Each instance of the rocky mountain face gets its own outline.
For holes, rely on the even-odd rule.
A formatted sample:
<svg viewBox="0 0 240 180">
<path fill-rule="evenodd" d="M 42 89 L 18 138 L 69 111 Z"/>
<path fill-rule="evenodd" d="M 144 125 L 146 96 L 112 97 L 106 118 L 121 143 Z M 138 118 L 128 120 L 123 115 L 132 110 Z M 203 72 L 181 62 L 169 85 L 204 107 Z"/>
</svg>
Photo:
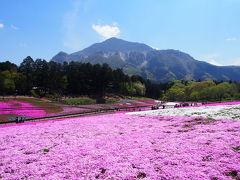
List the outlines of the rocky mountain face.
<svg viewBox="0 0 240 180">
<path fill-rule="evenodd" d="M 59 53 L 52 58 L 52 62 L 53 61 L 61 63 L 65 62 L 77 61 L 85 63 L 89 62 L 93 64 L 101 64 L 105 63 L 109 64 L 113 68 L 122 68 L 126 74 L 135 74 L 140 75 L 145 78 L 151 80 L 155 82 L 165 82 L 169 81 L 182 79 L 205 80 L 229 81 L 230 80 L 236 81 L 240 81 L 240 66 L 217 66 L 201 61 L 196 60 L 189 55 L 183 52 L 175 50 L 156 50 L 144 44 L 140 43 L 130 42 L 115 38 L 111 38 L 103 42 L 94 44 L 87 48 L 77 52 L 70 54 L 62 52 Z"/>
</svg>

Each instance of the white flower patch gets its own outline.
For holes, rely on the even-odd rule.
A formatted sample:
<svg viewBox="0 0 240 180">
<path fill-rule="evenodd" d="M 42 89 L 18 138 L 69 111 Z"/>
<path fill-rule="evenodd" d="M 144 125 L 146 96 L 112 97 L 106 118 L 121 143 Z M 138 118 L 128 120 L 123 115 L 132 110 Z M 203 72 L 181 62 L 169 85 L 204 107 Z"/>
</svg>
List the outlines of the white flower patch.
<svg viewBox="0 0 240 180">
<path fill-rule="evenodd" d="M 126 114 L 133 115 L 149 115 L 168 116 L 178 116 L 197 117 L 201 117 L 219 119 L 235 119 L 240 120 L 240 106 L 239 104 L 237 105 L 225 105 L 209 106 L 193 107 L 177 108 L 161 109 L 148 111 L 136 112 L 132 112 Z"/>
</svg>

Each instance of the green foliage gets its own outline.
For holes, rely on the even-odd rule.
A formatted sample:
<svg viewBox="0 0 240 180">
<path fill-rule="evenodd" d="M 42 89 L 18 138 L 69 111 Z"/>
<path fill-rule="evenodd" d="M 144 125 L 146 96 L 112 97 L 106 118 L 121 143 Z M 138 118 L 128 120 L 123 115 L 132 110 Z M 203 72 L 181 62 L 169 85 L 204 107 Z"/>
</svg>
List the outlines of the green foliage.
<svg viewBox="0 0 240 180">
<path fill-rule="evenodd" d="M 15 84 L 13 79 L 10 77 L 9 78 L 7 77 L 3 80 L 2 85 L 2 87 L 4 91 L 10 93 L 14 92 L 15 88 Z"/>
<path fill-rule="evenodd" d="M 132 97 L 133 100 L 152 100 L 152 98 L 144 97 Z"/>
<path fill-rule="evenodd" d="M 65 62 L 62 64 L 51 61 L 49 62 L 43 59 L 38 59 L 34 60 L 29 56 L 22 61 L 19 67 L 7 61 L 7 62 L 0 63 L 0 95 L 11 94 L 28 95 L 32 95 L 36 97 L 41 97 L 55 95 L 55 94 L 62 95 L 78 96 L 85 95 L 97 95 L 103 98 L 105 93 L 114 93 L 134 96 L 136 95 L 141 96 L 145 96 L 154 98 L 158 98 L 162 96 L 162 92 L 170 87 L 168 83 L 162 84 L 154 84 L 147 80 L 147 81 L 137 75 L 128 76 L 124 74 L 122 69 L 111 69 L 108 64 L 95 64 L 75 62 L 71 62 L 69 63 Z"/>
<path fill-rule="evenodd" d="M 173 85 L 170 89 L 168 89 L 164 95 L 164 99 L 166 100 L 173 101 L 181 101 L 185 100 L 190 101 L 213 101 L 220 100 L 228 98 L 237 97 L 238 93 L 238 89 L 237 85 L 232 83 L 226 82 L 224 82 L 217 84 L 212 81 L 192 82 L 187 83 L 185 82 L 179 81 L 175 81 Z"/>
<path fill-rule="evenodd" d="M 40 98 L 40 96 L 36 90 L 31 90 L 30 92 L 33 97 Z"/>
<path fill-rule="evenodd" d="M 5 70 L 5 71 L 0 72 L 0 93 L 7 94 L 11 94 L 15 93 L 16 88 L 16 84 L 17 85 L 20 80 L 21 82 L 21 76 L 22 78 L 21 74 L 14 71 Z"/>
<path fill-rule="evenodd" d="M 136 91 L 136 95 L 144 96 L 146 92 L 146 88 L 144 84 L 139 81 L 133 83 L 133 87 Z"/>
<path fill-rule="evenodd" d="M 147 176 L 146 173 L 143 172 L 139 172 L 137 176 L 137 178 L 142 179 L 140 178 L 145 178 Z"/>
<path fill-rule="evenodd" d="M 181 100 L 181 101 L 185 100 L 185 95 L 184 90 L 186 89 L 179 87 L 175 86 L 171 88 L 165 93 L 164 98 L 164 100 L 173 101 Z"/>
<path fill-rule="evenodd" d="M 105 100 L 105 103 L 109 104 L 110 103 L 114 103 L 119 102 L 120 99 L 118 98 L 109 98 Z"/>
<path fill-rule="evenodd" d="M 47 149 L 43 149 L 43 152 L 47 152 L 46 153 L 50 151 L 50 148 L 45 148 Z"/>
<path fill-rule="evenodd" d="M 237 92 L 237 90 L 236 85 L 228 83 L 229 82 L 224 82 L 217 85 L 217 86 L 219 93 L 218 91 L 219 95 L 220 100 L 221 98 L 225 98 L 234 96 Z"/>
<path fill-rule="evenodd" d="M 158 99 L 163 97 L 165 100 L 176 101 L 184 101 L 188 100 L 193 101 L 210 101 L 228 99 L 240 98 L 240 83 L 207 81 L 197 82 L 185 80 L 177 80 L 173 82 L 159 84 L 155 84 L 137 75 L 125 75 L 122 69 L 112 69 L 106 64 L 96 64 L 73 62 L 60 64 L 52 61 L 48 62 L 42 59 L 34 60 L 29 56 L 23 60 L 19 67 L 7 61 L 7 62 L 0 63 L 0 95 L 16 94 L 27 95 L 32 95 L 36 97 L 42 97 L 46 96 L 51 97 L 57 100 L 62 94 L 73 96 L 73 97 L 95 95 L 93 96 L 98 97 L 101 102 L 106 101 L 101 97 L 104 97 L 105 93 L 114 93 L 135 96 L 144 96 Z M 79 104 L 92 103 L 83 100 L 69 100 L 69 104 Z"/>
<path fill-rule="evenodd" d="M 83 105 L 92 104 L 96 104 L 96 100 L 94 99 L 92 99 L 87 97 L 84 97 L 80 98 L 70 98 L 63 100 L 63 103 L 71 105 Z"/>
<path fill-rule="evenodd" d="M 191 93 L 189 97 L 190 100 L 194 101 L 198 101 L 200 99 L 200 95 L 199 92 L 194 91 L 194 92 Z"/>
<path fill-rule="evenodd" d="M 175 80 L 173 85 L 172 88 L 183 88 L 187 85 L 185 85 L 185 81 Z M 183 84 L 183 82 L 184 82 L 184 83 Z"/>
<path fill-rule="evenodd" d="M 66 75 L 64 75 L 61 79 L 61 81 L 60 85 L 61 89 L 66 90 L 68 86 L 68 80 Z"/>
<path fill-rule="evenodd" d="M 46 94 L 45 96 L 50 99 L 54 100 L 58 100 L 57 101 L 61 99 L 61 95 L 56 93 L 52 94 Z"/>
<path fill-rule="evenodd" d="M 121 93 L 122 93 L 126 95 L 130 95 L 132 96 L 136 95 L 136 90 L 132 85 L 132 83 L 126 83 L 128 82 L 124 83 L 121 83 Z"/>
<path fill-rule="evenodd" d="M 130 84 L 126 84 L 127 91 L 127 95 L 128 94 L 132 96 L 136 95 L 136 89 Z"/>
<path fill-rule="evenodd" d="M 233 179 L 237 179 L 238 175 L 238 171 L 234 170 L 231 171 L 225 174 L 228 176 L 229 176 Z"/>
</svg>

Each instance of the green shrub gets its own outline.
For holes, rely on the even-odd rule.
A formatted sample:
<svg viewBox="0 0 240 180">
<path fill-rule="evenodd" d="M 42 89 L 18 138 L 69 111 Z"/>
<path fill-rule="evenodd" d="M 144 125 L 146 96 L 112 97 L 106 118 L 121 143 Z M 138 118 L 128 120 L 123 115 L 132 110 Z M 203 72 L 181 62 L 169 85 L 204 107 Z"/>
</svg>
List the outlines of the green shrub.
<svg viewBox="0 0 240 180">
<path fill-rule="evenodd" d="M 40 98 L 40 97 L 36 91 L 35 90 L 31 90 L 30 92 L 33 97 Z"/>
<path fill-rule="evenodd" d="M 49 149 L 43 149 L 43 152 L 49 152 L 51 150 Z"/>
</svg>

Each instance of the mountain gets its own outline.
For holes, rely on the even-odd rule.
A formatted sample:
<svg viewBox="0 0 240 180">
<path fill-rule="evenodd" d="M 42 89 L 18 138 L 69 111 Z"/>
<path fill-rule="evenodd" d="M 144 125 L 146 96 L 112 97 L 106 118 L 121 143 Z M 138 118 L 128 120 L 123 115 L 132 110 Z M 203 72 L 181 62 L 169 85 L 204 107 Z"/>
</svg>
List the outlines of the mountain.
<svg viewBox="0 0 240 180">
<path fill-rule="evenodd" d="M 74 61 L 81 61 L 89 57 L 99 54 L 99 55 L 103 55 L 105 57 L 113 56 L 117 54 L 121 55 L 125 55 L 131 52 L 147 52 L 155 50 L 145 44 L 139 43 L 129 42 L 127 41 L 115 38 L 110 38 L 103 42 L 94 44 L 89 47 L 77 52 L 73 53 L 69 55 L 68 54 L 64 52 L 60 52 L 55 56 L 51 59 L 54 61 L 59 62 L 69 61 L 67 62 Z"/>
<path fill-rule="evenodd" d="M 196 60 L 189 55 L 183 52 L 176 50 L 155 50 L 149 46 L 142 43 L 130 42 L 123 40 L 115 38 L 111 38 L 107 40 L 100 43 L 96 43 L 87 48 L 77 52 L 70 54 L 64 52 L 60 52 L 52 58 L 52 62 L 53 61 L 61 63 L 65 62 L 77 61 L 85 63 L 89 62 L 93 64 L 101 63 L 99 64 L 108 63 L 112 68 L 122 68 L 126 74 L 135 74 L 140 75 L 145 78 L 151 80 L 155 82 L 163 82 L 181 79 L 206 80 L 228 81 L 231 80 L 236 81 L 240 81 L 240 66 L 217 66 L 201 61 Z"/>
</svg>

